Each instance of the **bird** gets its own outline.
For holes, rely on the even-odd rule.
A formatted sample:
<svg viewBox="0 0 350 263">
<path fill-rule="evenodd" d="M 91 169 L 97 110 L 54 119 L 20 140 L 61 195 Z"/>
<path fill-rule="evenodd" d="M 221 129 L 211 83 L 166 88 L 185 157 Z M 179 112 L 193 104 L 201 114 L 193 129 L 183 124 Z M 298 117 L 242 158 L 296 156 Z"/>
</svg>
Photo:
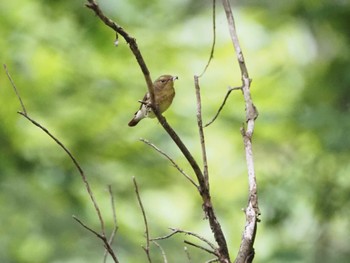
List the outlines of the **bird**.
<svg viewBox="0 0 350 263">
<path fill-rule="evenodd" d="M 153 85 L 154 91 L 155 103 L 158 108 L 159 112 L 162 113 L 166 111 L 172 103 L 175 95 L 174 85 L 174 81 L 178 79 L 178 76 L 166 75 L 162 75 L 154 81 Z M 137 125 L 141 120 L 147 117 L 151 118 L 155 118 L 156 116 L 152 110 L 151 105 L 151 100 L 149 92 L 147 92 L 144 97 L 142 101 L 138 101 L 142 104 L 141 105 L 138 111 L 134 115 L 134 116 L 128 124 L 128 126 L 133 127 Z"/>
</svg>

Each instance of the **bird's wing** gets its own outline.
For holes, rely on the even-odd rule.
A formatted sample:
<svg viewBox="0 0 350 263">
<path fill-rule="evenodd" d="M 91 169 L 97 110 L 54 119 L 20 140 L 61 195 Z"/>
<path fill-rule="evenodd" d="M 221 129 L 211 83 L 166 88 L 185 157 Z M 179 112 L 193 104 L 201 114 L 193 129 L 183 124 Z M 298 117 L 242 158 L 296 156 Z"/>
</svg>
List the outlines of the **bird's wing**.
<svg viewBox="0 0 350 263">
<path fill-rule="evenodd" d="M 150 97 L 149 93 L 147 92 L 144 96 L 142 100 L 142 103 L 139 104 L 141 104 L 139 110 L 143 107 L 141 106 L 147 105 L 144 103 L 149 103 Z"/>
</svg>

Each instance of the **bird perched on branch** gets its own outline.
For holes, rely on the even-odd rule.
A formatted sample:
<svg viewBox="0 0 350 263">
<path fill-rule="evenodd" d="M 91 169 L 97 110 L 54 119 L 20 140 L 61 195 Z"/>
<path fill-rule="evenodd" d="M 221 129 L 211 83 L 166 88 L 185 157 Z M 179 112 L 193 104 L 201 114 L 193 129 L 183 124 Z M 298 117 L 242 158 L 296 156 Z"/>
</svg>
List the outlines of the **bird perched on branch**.
<svg viewBox="0 0 350 263">
<path fill-rule="evenodd" d="M 175 95 L 174 85 L 174 81 L 179 78 L 177 76 L 167 75 L 161 75 L 153 84 L 155 100 L 155 103 L 160 113 L 164 112 L 168 109 L 172 102 Z M 132 120 L 128 124 L 128 126 L 132 127 L 137 125 L 140 120 L 147 117 L 152 118 L 156 117 L 151 107 L 151 100 L 149 92 L 147 92 L 144 97 L 142 101 L 139 101 L 141 104 L 140 108 L 135 114 Z"/>
</svg>

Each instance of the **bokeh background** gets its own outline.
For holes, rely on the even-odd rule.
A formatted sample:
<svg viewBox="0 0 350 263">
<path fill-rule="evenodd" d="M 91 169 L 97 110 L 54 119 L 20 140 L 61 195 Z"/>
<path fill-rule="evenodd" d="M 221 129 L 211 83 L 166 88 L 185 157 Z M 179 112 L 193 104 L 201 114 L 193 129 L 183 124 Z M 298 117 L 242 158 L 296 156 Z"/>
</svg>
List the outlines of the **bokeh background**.
<svg viewBox="0 0 350 263">
<path fill-rule="evenodd" d="M 233 1 L 233 7 L 238 33 L 251 78 L 253 99 L 260 113 L 254 136 L 254 155 L 258 180 L 260 208 L 262 213 L 255 245 L 257 263 L 290 262 L 348 262 L 350 255 L 350 113 L 350 50 L 350 1 L 255 1 Z M 113 45 L 115 35 L 86 8 L 83 1 L 12 0 L 0 2 L 0 60 L 7 65 L 30 115 L 51 131 L 73 152 L 87 175 L 102 211 L 109 231 L 114 227 L 107 185 L 113 186 L 119 228 L 114 246 L 121 262 L 147 262 L 141 246 L 145 243 L 143 222 L 133 188 L 132 177 L 137 179 L 149 222 L 151 237 L 169 234 L 168 227 L 177 227 L 198 233 L 212 240 L 207 221 L 203 220 L 200 200 L 192 186 L 161 156 L 138 139 L 146 138 L 167 152 L 189 174 L 190 169 L 180 152 L 155 120 L 143 120 L 135 129 L 127 126 L 146 90 L 142 74 L 126 43 L 121 38 L 118 48 Z M 65 153 L 45 134 L 16 113 L 21 107 L 5 73 L 2 69 L 0 85 L 0 262 L 52 262 L 102 262 L 104 250 L 99 240 L 71 219 L 74 214 L 94 229 L 100 227 L 96 215 L 78 173 Z M 101 9 L 136 38 L 153 78 L 165 73 L 179 75 L 174 103 L 165 116 L 197 158 L 201 161 L 197 127 L 193 75 L 201 73 L 208 59 L 212 40 L 211 1 L 178 0 L 150 1 L 100 0 Z M 205 129 L 211 179 L 212 198 L 227 237 L 232 259 L 237 253 L 244 224 L 244 215 L 241 210 L 247 203 L 247 180 L 243 146 L 239 129 L 244 121 L 244 106 L 242 94 L 233 92 L 217 122 Z M 223 10 L 219 0 L 217 6 L 217 42 L 213 61 L 201 81 L 204 122 L 209 121 L 214 116 L 229 86 L 239 86 L 241 81 Z M 183 240 L 190 237 L 177 236 L 160 242 L 170 262 L 187 262 Z M 211 256 L 192 247 L 187 247 L 193 262 L 206 262 Z M 153 262 L 162 262 L 159 248 L 152 246 Z"/>
</svg>

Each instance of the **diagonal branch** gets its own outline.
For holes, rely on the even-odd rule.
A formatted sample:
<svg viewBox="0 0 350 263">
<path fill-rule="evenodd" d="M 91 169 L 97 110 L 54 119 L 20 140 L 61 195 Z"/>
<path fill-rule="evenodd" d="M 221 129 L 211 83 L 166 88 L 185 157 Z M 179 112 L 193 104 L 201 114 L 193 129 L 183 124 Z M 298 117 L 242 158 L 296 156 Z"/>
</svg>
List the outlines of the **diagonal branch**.
<svg viewBox="0 0 350 263">
<path fill-rule="evenodd" d="M 112 231 L 111 235 L 108 241 L 108 244 L 111 246 L 114 240 L 116 234 L 118 230 L 117 217 L 116 215 L 115 204 L 112 189 L 111 185 L 108 186 L 108 191 L 110 196 L 111 202 L 111 206 L 113 214 L 113 219 L 114 227 Z M 107 259 L 108 252 L 107 248 L 104 255 L 104 260 L 103 262 L 105 263 Z"/>
<path fill-rule="evenodd" d="M 3 66 L 5 70 L 7 76 L 10 81 L 13 88 L 20 103 L 22 108 L 23 113 L 26 115 L 27 115 L 27 112 L 23 102 L 21 98 L 14 82 L 11 77 L 7 68 L 6 64 L 3 65 Z"/>
<path fill-rule="evenodd" d="M 55 137 L 50 131 L 30 117 L 29 115 L 23 112 L 17 112 L 43 131 L 57 143 L 67 154 L 70 158 L 77 169 L 84 183 L 86 189 L 94 206 L 100 222 L 101 228 L 103 235 L 105 235 L 105 231 L 104 220 L 103 220 L 101 212 L 93 194 L 92 190 L 83 170 L 76 159 L 72 154 L 65 146 L 62 142 Z"/>
<path fill-rule="evenodd" d="M 218 110 L 216 114 L 211 121 L 207 123 L 204 127 L 208 127 L 210 125 L 216 120 L 224 106 L 230 94 L 233 90 L 242 90 L 242 87 L 228 87 L 228 90 L 221 105 Z"/>
<path fill-rule="evenodd" d="M 80 219 L 73 215 L 73 219 L 75 220 L 83 227 L 87 230 L 95 235 L 103 241 L 105 247 L 108 252 L 112 257 L 115 263 L 119 263 L 119 262 L 112 248 L 105 235 L 102 235 L 97 232 L 88 226 L 80 220 Z"/>
<path fill-rule="evenodd" d="M 194 243 L 187 240 L 184 240 L 184 243 L 195 247 L 207 252 L 208 253 L 212 254 L 216 256 L 218 256 L 216 252 L 206 248 L 200 245 Z"/>
<path fill-rule="evenodd" d="M 163 249 L 160 245 L 160 243 L 159 245 L 156 241 L 152 240 L 153 243 L 160 249 L 163 259 L 163 263 L 168 263 L 168 262 L 165 251 Z"/>
<path fill-rule="evenodd" d="M 172 158 L 163 151 L 156 146 L 150 142 L 142 138 L 140 140 L 154 149 L 161 154 L 167 158 L 180 173 L 185 176 L 185 178 L 189 180 L 196 188 L 199 192 L 199 187 L 190 176 L 183 171 L 184 170 L 180 168 Z"/>
<path fill-rule="evenodd" d="M 167 239 L 176 234 L 181 233 L 195 237 L 200 240 L 209 245 L 213 250 L 217 250 L 217 247 L 212 243 L 208 240 L 201 236 L 195 233 L 188 231 L 183 230 L 176 228 L 169 228 L 173 231 L 170 234 L 163 236 L 151 239 L 153 240 L 151 241 L 156 240 L 162 240 Z"/>
<path fill-rule="evenodd" d="M 86 189 L 91 200 L 93 204 L 99 220 L 102 234 L 100 234 L 86 226 L 78 219 L 74 216 L 72 217 L 76 220 L 83 226 L 91 232 L 98 236 L 104 242 L 104 246 L 113 258 L 114 262 L 118 263 L 118 260 L 116 256 L 107 239 L 106 240 L 104 221 L 99 207 L 96 201 L 89 183 L 82 168 L 76 159 L 73 155 L 63 143 L 56 137 L 46 128 L 29 116 L 25 108 L 25 106 L 20 96 L 15 84 L 11 78 L 6 66 L 4 65 L 5 70 L 15 92 L 17 97 L 21 104 L 23 112 L 17 112 L 31 122 L 32 124 L 36 126 L 43 131 L 61 147 L 66 153 L 70 158 L 74 165 L 77 169 L 84 183 Z"/>
<path fill-rule="evenodd" d="M 143 73 L 147 85 L 148 91 L 150 95 L 152 108 L 155 111 L 157 111 L 155 104 L 155 100 L 153 87 L 153 83 L 150 76 L 150 73 L 145 63 L 142 55 L 140 51 L 136 42 L 136 39 L 129 35 L 123 28 L 107 17 L 104 14 L 97 3 L 93 0 L 87 0 L 88 2 L 86 5 L 86 7 L 94 11 L 97 16 L 104 22 L 104 24 L 111 28 L 118 34 L 122 35 L 125 40 L 128 44 L 136 59 Z"/>
</svg>

